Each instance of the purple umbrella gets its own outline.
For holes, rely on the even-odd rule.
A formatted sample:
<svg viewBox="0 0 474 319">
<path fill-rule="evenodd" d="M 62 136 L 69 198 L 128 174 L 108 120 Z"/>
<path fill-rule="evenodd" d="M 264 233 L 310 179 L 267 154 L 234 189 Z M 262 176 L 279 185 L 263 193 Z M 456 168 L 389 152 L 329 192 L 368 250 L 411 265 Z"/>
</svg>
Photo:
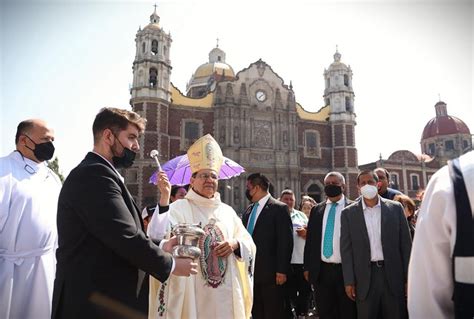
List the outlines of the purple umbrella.
<svg viewBox="0 0 474 319">
<path fill-rule="evenodd" d="M 162 166 L 162 170 L 166 173 L 171 184 L 172 185 L 184 185 L 189 184 L 190 179 L 192 174 L 187 154 L 184 154 L 173 159 L 167 162 Z M 241 166 L 232 160 L 225 157 L 219 173 L 219 179 L 229 179 L 240 174 L 246 170 Z M 157 185 L 157 174 L 156 172 L 149 178 L 149 183 Z"/>
</svg>

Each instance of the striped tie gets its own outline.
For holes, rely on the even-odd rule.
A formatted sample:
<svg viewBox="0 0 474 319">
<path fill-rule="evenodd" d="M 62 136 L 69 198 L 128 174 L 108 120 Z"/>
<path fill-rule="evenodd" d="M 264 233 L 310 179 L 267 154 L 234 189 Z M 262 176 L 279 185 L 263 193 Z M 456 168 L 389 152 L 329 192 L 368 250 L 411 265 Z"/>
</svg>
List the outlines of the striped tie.
<svg viewBox="0 0 474 319">
<path fill-rule="evenodd" d="M 250 216 L 250 217 L 247 228 L 248 232 L 252 235 L 253 234 L 254 226 L 255 226 L 256 214 L 259 203 L 257 202 L 253 205 L 252 210 Z"/>
<path fill-rule="evenodd" d="M 331 203 L 331 205 L 328 216 L 324 235 L 323 248 L 323 255 L 327 258 L 331 257 L 333 254 L 333 242 L 334 228 L 336 211 L 336 207 L 338 203 L 337 202 L 335 203 Z"/>
</svg>

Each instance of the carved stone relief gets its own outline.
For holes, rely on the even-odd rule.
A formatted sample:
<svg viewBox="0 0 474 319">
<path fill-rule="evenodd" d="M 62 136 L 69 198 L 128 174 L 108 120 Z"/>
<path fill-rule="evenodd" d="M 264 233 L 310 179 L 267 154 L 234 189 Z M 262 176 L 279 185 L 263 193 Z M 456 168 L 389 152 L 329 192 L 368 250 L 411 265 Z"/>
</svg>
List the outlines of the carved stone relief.
<svg viewBox="0 0 474 319">
<path fill-rule="evenodd" d="M 270 121 L 256 120 L 253 122 L 253 126 L 252 135 L 253 145 L 256 147 L 268 148 L 272 148 L 272 130 L 271 123 Z"/>
<path fill-rule="evenodd" d="M 273 161 L 273 157 L 272 154 L 260 153 L 251 153 L 250 157 L 250 161 L 254 162 L 269 162 Z"/>
</svg>

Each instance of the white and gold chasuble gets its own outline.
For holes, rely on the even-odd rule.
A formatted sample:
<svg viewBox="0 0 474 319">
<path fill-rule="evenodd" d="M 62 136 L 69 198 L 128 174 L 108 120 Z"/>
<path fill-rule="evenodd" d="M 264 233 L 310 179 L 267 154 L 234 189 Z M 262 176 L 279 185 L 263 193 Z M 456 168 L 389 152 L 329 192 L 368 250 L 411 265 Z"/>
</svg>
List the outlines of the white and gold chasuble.
<svg viewBox="0 0 474 319">
<path fill-rule="evenodd" d="M 180 277 L 171 275 L 166 282 L 162 284 L 150 276 L 150 295 L 149 318 L 165 318 L 169 319 L 186 318 L 250 318 L 253 299 L 253 271 L 256 248 L 251 237 L 243 225 L 241 220 L 231 207 L 221 202 L 219 192 L 211 199 L 205 198 L 190 190 L 185 199 L 174 202 L 170 207 L 167 218 L 156 219 L 149 225 L 154 228 L 161 228 L 166 227 L 169 231 L 172 226 L 179 223 L 201 224 L 206 234 L 200 241 L 201 256 L 198 261 L 198 273 L 189 277 Z M 218 258 L 213 251 L 218 242 L 235 238 L 240 244 L 241 259 L 233 253 L 225 258 Z"/>
</svg>

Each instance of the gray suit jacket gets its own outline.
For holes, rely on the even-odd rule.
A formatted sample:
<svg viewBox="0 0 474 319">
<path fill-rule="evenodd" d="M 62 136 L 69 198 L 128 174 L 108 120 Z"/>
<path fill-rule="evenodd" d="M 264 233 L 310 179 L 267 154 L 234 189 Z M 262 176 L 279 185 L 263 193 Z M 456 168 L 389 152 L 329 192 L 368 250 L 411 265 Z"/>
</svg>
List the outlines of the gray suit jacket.
<svg viewBox="0 0 474 319">
<path fill-rule="evenodd" d="M 364 300 L 369 292 L 371 276 L 371 255 L 369 239 L 362 206 L 362 197 L 359 200 L 344 209 L 341 216 L 341 253 L 344 281 L 344 285 L 355 285 L 356 289 L 356 298 L 360 300 Z M 381 210 L 381 237 L 385 271 L 389 287 L 393 294 L 397 296 L 404 296 L 404 286 L 407 281 L 407 276 L 409 259 L 411 248 L 411 239 L 407 222 L 404 214 L 402 205 L 397 202 L 380 198 Z"/>
</svg>

